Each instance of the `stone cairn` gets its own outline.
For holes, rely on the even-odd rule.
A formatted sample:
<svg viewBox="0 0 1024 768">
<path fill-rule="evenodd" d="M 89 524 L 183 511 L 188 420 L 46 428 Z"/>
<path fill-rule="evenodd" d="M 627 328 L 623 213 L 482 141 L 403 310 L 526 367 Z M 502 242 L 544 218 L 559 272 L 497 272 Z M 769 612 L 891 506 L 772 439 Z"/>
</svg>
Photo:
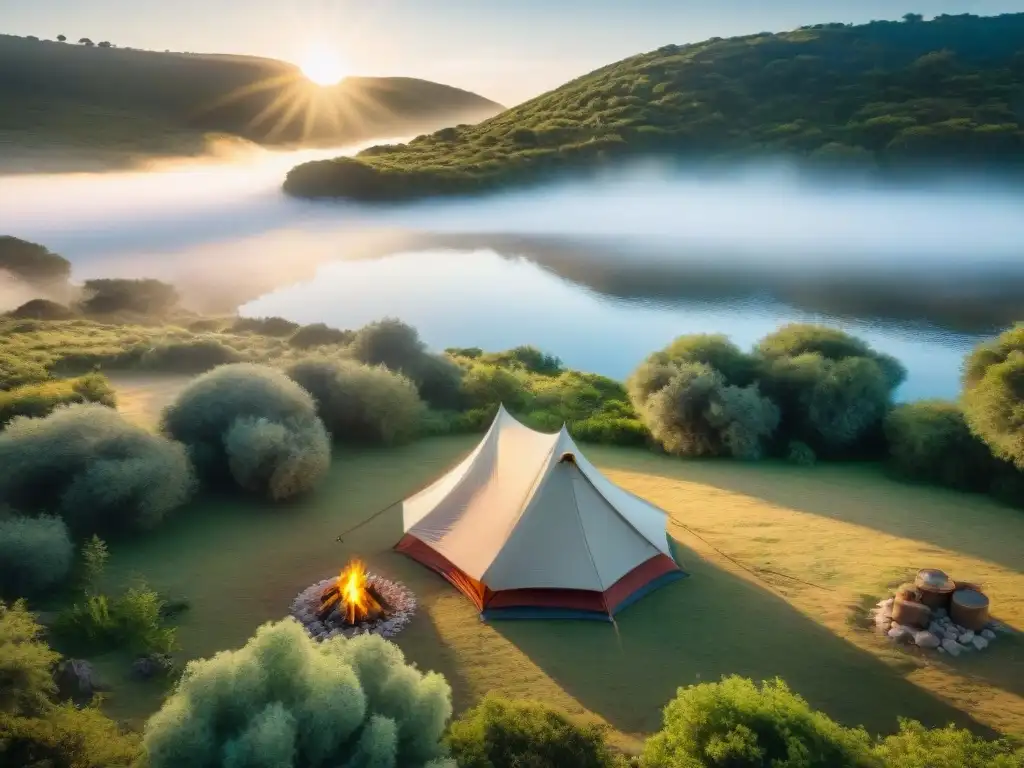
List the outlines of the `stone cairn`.
<svg viewBox="0 0 1024 768">
<path fill-rule="evenodd" d="M 386 606 L 385 614 L 377 618 L 352 625 L 345 622 L 336 612 L 322 621 L 317 616 L 322 593 L 337 582 L 338 577 L 323 580 L 310 586 L 297 595 L 291 606 L 290 615 L 304 627 L 311 638 L 319 642 L 338 636 L 351 637 L 367 634 L 378 634 L 387 638 L 397 635 L 409 622 L 417 607 L 417 601 L 412 591 L 400 583 L 390 581 L 372 573 L 366 573 L 366 587 L 372 586 Z"/>
<path fill-rule="evenodd" d="M 926 629 L 902 625 L 892 620 L 895 599 L 891 597 L 877 603 L 870 613 L 878 632 L 895 642 L 912 644 L 925 649 L 933 649 L 941 653 L 955 657 L 965 652 L 985 650 L 997 637 L 998 633 L 1009 633 L 1009 628 L 997 621 L 989 621 L 981 631 L 977 632 L 956 624 L 951 619 L 946 608 L 937 608 L 932 612 L 931 620 Z"/>
</svg>

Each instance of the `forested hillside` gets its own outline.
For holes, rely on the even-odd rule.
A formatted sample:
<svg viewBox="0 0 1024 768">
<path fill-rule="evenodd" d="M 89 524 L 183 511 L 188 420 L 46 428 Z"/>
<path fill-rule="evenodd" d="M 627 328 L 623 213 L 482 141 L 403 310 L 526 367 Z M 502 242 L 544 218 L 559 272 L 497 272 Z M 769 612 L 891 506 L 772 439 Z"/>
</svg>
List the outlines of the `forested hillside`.
<svg viewBox="0 0 1024 768">
<path fill-rule="evenodd" d="M 943 15 L 928 22 L 913 14 L 898 22 L 878 22 L 857 26 L 830 23 L 779 34 L 765 33 L 682 46 L 671 45 L 612 64 L 477 125 L 444 129 L 401 146 L 371 148 L 357 157 L 302 165 L 290 174 L 285 190 L 300 195 L 385 199 L 447 193 L 466 193 L 631 156 L 650 154 L 702 160 L 784 155 L 814 162 L 890 168 L 948 163 L 1004 167 L 1024 161 L 1024 13 L 989 17 Z"/>
<path fill-rule="evenodd" d="M 492 116 L 502 109 L 501 105 L 460 89 L 414 78 L 349 78 L 334 87 L 321 87 L 309 82 L 293 64 L 270 59 L 157 52 L 43 41 L 0 35 L 0 144 L 73 144 L 97 148 L 159 149 L 175 140 L 210 133 L 227 134 L 263 144 L 332 144 L 405 135 Z"/>
</svg>

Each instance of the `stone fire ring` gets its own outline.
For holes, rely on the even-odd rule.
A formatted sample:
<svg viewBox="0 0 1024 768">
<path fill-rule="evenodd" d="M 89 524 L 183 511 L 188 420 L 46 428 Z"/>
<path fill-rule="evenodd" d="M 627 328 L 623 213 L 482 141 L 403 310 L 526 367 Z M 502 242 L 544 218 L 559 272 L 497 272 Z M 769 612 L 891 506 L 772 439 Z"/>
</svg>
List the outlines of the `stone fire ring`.
<svg viewBox="0 0 1024 768">
<path fill-rule="evenodd" d="M 373 586 L 388 607 L 388 612 L 384 617 L 352 626 L 341 626 L 329 621 L 323 622 L 316 618 L 322 592 L 337 582 L 338 577 L 323 580 L 306 588 L 292 602 L 290 615 L 302 625 L 313 640 L 320 642 L 336 636 L 352 637 L 367 634 L 378 634 L 386 638 L 395 636 L 408 624 L 417 607 L 415 595 L 403 584 L 390 581 L 372 573 L 366 573 L 367 586 Z"/>
</svg>

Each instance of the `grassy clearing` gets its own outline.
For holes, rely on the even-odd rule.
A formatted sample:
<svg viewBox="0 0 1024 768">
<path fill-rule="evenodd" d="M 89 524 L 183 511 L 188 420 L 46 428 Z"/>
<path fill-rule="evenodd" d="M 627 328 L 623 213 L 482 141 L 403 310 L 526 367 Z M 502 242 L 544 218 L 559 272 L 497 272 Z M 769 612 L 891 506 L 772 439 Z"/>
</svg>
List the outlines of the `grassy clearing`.
<svg viewBox="0 0 1024 768">
<path fill-rule="evenodd" d="M 935 726 L 951 720 L 1006 731 L 1024 731 L 1024 649 L 1018 641 L 1002 640 L 989 654 L 962 658 L 951 664 L 898 651 L 848 620 L 863 594 L 880 594 L 885 583 L 915 567 L 936 566 L 986 582 L 998 616 L 1016 626 L 1024 626 L 1024 576 L 1019 568 L 1024 517 L 981 498 L 892 483 L 871 467 L 826 466 L 809 469 L 728 462 L 685 462 L 624 449 L 590 449 L 589 454 L 619 483 L 661 505 L 717 547 L 753 568 L 768 568 L 831 588 L 831 592 L 765 574 L 759 579 L 722 558 L 699 539 L 673 525 L 690 578 L 669 586 L 622 613 L 617 628 L 583 622 L 533 622 L 481 623 L 471 605 L 440 578 L 390 550 L 401 534 L 398 508 L 338 543 L 336 535 L 443 472 L 474 444 L 476 436 L 429 439 L 403 448 L 339 455 L 326 482 L 311 497 L 283 507 L 235 499 L 207 499 L 187 509 L 156 536 L 114 547 L 108 578 L 121 582 L 140 575 L 165 594 L 188 597 L 193 604 L 178 628 L 183 657 L 200 657 L 243 644 L 261 622 L 282 617 L 294 593 L 359 555 L 376 571 L 409 583 L 421 600 L 420 615 L 397 640 L 412 661 L 448 676 L 460 711 L 489 692 L 538 700 L 610 723 L 622 745 L 658 727 L 660 710 L 678 686 L 735 673 L 759 679 L 780 675 L 811 702 L 842 722 L 890 732 L 901 714 Z M 115 688 L 107 705 L 115 716 L 138 722 L 157 707 L 163 692 L 127 681 L 124 660 L 109 656 L 98 664 Z M 150 404 L 167 395 L 153 385 Z M 138 406 L 135 414 L 144 420 L 149 406 Z"/>
</svg>

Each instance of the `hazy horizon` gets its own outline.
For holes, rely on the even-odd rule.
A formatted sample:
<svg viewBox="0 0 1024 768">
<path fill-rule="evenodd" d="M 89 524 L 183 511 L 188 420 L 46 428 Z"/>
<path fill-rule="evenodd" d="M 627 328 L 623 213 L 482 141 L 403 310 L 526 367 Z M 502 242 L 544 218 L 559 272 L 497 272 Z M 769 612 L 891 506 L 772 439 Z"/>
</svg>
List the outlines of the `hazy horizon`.
<svg viewBox="0 0 1024 768">
<path fill-rule="evenodd" d="M 840 0 L 825 8 L 811 0 L 788 0 L 769 5 L 752 0 L 725 0 L 703 8 L 667 0 L 641 0 L 628 4 L 607 0 L 563 0 L 557 4 L 528 0 L 516 4 L 463 0 L 435 0 L 429 4 L 400 0 L 368 4 L 345 0 L 301 0 L 287 5 L 237 0 L 182 0 L 174 4 L 120 0 L 37 0 L 4 8 L 0 33 L 54 38 L 63 33 L 72 41 L 84 36 L 124 47 L 265 56 L 298 62 L 314 47 L 331 46 L 343 60 L 349 75 L 418 76 L 472 91 L 510 107 L 606 64 L 665 45 L 695 42 L 712 37 L 787 30 L 806 24 L 829 22 L 861 23 L 876 19 L 897 19 L 907 12 L 993 15 L 1023 10 L 1018 0 L 924 1 L 899 9 L 886 0 Z M 198 23 L 215 15 L 217 23 Z"/>
</svg>

